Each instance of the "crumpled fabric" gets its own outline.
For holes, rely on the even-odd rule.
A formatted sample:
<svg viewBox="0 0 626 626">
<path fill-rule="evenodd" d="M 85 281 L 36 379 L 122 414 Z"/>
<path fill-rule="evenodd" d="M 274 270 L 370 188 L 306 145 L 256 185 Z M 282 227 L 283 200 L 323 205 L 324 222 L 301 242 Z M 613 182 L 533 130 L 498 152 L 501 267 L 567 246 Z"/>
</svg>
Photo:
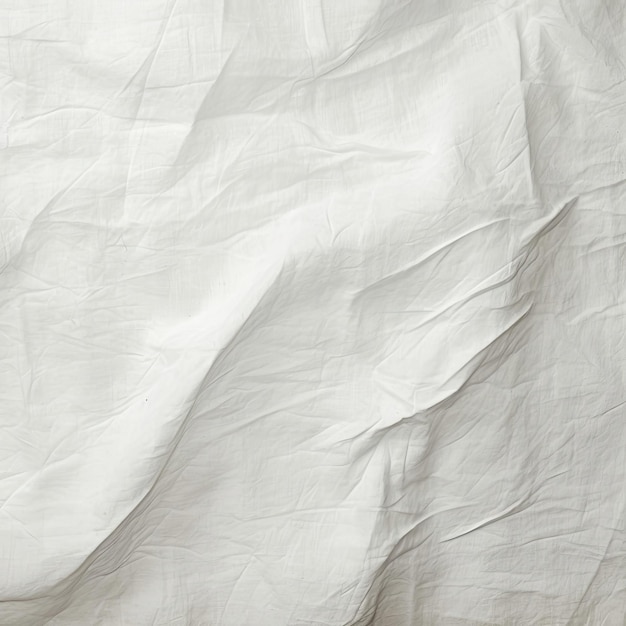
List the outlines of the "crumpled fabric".
<svg viewBox="0 0 626 626">
<path fill-rule="evenodd" d="M 622 625 L 626 608 L 626 321 L 626 7 L 618 0 L 106 0 L 0 0 L 0 238 L 0 623 L 4 626 L 315 626 Z"/>
</svg>

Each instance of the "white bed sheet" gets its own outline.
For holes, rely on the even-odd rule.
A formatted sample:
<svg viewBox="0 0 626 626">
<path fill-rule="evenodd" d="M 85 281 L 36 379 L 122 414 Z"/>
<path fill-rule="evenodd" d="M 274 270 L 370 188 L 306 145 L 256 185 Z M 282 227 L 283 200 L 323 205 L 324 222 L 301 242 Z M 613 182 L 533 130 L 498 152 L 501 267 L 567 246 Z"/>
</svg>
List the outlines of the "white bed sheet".
<svg viewBox="0 0 626 626">
<path fill-rule="evenodd" d="M 4 626 L 52 625 L 331 626 L 622 625 L 626 611 L 625 472 L 626 19 L 619 0 L 224 0 L 0 0 L 1 213 L 0 336 L 0 623 Z"/>
</svg>

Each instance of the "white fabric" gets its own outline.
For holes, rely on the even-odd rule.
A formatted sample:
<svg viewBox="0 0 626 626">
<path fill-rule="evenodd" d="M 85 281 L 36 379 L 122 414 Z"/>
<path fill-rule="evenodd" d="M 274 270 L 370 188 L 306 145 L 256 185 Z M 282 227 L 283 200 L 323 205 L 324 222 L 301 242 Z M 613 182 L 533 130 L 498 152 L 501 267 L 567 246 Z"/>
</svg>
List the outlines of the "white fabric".
<svg viewBox="0 0 626 626">
<path fill-rule="evenodd" d="M 195 626 L 622 625 L 626 611 L 625 481 L 626 477 L 625 317 L 626 279 L 626 18 L 622 0 L 0 0 L 1 295 L 0 322 L 0 625 L 190 625 Z"/>
</svg>

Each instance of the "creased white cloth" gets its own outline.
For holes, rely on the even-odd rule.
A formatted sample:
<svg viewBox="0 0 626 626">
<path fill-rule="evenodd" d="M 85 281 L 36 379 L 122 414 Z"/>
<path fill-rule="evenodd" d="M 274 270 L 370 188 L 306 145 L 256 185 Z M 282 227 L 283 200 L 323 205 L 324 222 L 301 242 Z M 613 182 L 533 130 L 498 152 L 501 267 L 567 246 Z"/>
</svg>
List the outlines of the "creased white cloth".
<svg viewBox="0 0 626 626">
<path fill-rule="evenodd" d="M 0 625 L 5 626 L 480 626 L 623 626 L 626 612 L 626 140 L 626 5 L 617 0 L 0 0 Z"/>
</svg>

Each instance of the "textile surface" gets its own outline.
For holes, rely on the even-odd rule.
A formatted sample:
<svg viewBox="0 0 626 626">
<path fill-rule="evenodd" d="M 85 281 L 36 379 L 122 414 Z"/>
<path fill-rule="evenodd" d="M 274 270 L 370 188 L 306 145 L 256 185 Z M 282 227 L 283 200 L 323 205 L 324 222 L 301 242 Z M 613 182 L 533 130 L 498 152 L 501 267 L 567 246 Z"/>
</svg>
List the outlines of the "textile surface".
<svg viewBox="0 0 626 626">
<path fill-rule="evenodd" d="M 0 625 L 5 626 L 314 626 L 479 626 L 483 625 L 622 626 L 626 612 L 625 480 L 626 476 L 626 6 L 612 0 L 0 0 Z"/>
</svg>

